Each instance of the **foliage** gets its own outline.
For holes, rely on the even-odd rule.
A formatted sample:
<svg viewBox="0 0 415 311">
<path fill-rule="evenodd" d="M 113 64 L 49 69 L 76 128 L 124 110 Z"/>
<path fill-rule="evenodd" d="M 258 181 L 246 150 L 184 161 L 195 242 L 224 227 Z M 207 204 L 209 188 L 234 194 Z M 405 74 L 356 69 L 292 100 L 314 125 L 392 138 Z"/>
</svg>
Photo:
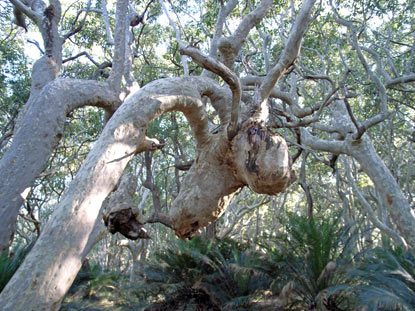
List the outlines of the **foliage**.
<svg viewBox="0 0 415 311">
<path fill-rule="evenodd" d="M 103 271 L 102 266 L 107 254 L 118 252 L 114 244 L 102 246 L 96 253 L 97 262 L 89 266 L 89 271 L 80 273 L 71 290 L 65 307 L 69 310 L 91 310 L 98 308 L 93 299 L 104 298 L 114 303 L 101 307 L 113 310 L 115 304 L 131 307 L 160 300 L 173 301 L 188 294 L 192 297 L 209 295 L 224 309 L 247 308 L 262 289 L 270 289 L 276 296 L 287 290 L 285 308 L 294 310 L 309 308 L 330 302 L 344 309 L 358 303 L 372 308 L 414 309 L 414 258 L 408 253 L 396 248 L 365 251 L 355 258 L 351 256 L 369 237 L 375 247 L 380 240 L 379 231 L 373 229 L 348 183 L 342 176 L 344 168 L 338 161 L 336 168 L 326 165 L 330 158 L 330 154 L 313 150 L 306 163 L 306 177 L 314 202 L 314 220 L 299 216 L 307 202 L 300 187 L 294 184 L 288 191 L 288 199 L 272 198 L 275 206 L 270 204 L 242 217 L 234 240 L 210 241 L 199 239 L 172 242 L 172 246 L 165 247 L 172 234 L 167 228 L 151 227 L 152 235 L 158 237 L 147 246 L 146 283 L 124 285 L 125 273 Z M 414 1 L 323 1 L 303 41 L 303 48 L 295 64 L 277 85 L 281 91 L 296 95 L 302 107 L 316 107 L 329 99 L 328 91 L 332 82 L 348 93 L 351 110 L 359 123 L 379 112 L 379 100 L 376 88 L 349 42 L 347 31 L 333 19 L 332 3 L 342 18 L 350 19 L 359 30 L 359 45 L 376 53 L 363 52 L 370 68 L 383 81 L 382 69 L 392 78 L 413 73 L 414 46 L 413 41 Z M 43 172 L 26 198 L 42 226 L 68 184 L 73 178 L 103 128 L 104 113 L 92 107 L 69 113 L 63 136 Z M 368 130 L 377 152 L 392 173 L 411 205 L 414 201 L 414 95 L 413 80 L 387 89 L 388 107 L 393 112 L 387 120 Z M 27 41 L 33 34 L 26 34 L 12 25 L 12 4 L 3 1 L 0 5 L 0 139 L 12 134 L 18 111 L 27 100 L 30 92 L 30 60 Z M 134 56 L 133 73 L 140 87 L 158 78 L 183 75 L 173 29 L 160 21 L 160 5 L 155 1 L 150 7 L 148 24 L 131 29 Z M 194 142 L 186 119 L 179 113 L 173 112 L 157 118 L 147 129 L 147 135 L 166 142 L 166 146 L 153 154 L 153 168 L 154 182 L 159 189 L 163 210 L 167 210 L 180 188 L 180 182 L 186 172 L 175 170 L 175 162 L 187 162 L 195 158 Z M 274 1 L 274 6 L 267 16 L 249 35 L 240 53 L 236 68 L 241 77 L 257 72 L 262 75 L 266 74 L 264 52 L 267 47 L 271 64 L 278 59 L 295 12 L 302 1 L 292 1 L 296 7 L 290 12 L 290 1 Z M 186 45 L 198 42 L 200 49 L 207 53 L 218 15 L 221 1 L 174 1 L 169 1 L 171 14 L 176 20 Z M 64 44 L 63 58 L 67 59 L 81 51 L 87 52 L 98 65 L 112 58 L 112 47 L 108 42 L 100 14 L 91 11 L 83 28 Z M 387 212 L 379 201 L 379 190 L 375 191 L 373 182 L 357 164 L 352 176 L 380 219 L 386 219 Z M 61 77 L 91 79 L 98 66 L 83 56 L 63 63 Z M 20 264 L 25 252 L 17 249 L 0 255 L 1 282 L 8 280 Z M 86 7 L 87 1 L 64 2 L 61 28 L 65 33 L 80 23 L 76 12 Z M 329 108 L 322 106 L 320 120 L 311 132 L 321 138 L 330 138 L 332 134 L 318 129 L 331 124 Z M 227 28 L 232 28 L 236 19 L 246 14 L 261 1 L 238 3 L 228 21 Z M 143 158 L 137 155 L 128 167 L 143 181 Z M 17 234 L 31 236 L 33 223 L 20 217 Z M 349 216 L 361 230 L 356 238 L 344 227 Z M 259 251 L 248 250 L 246 245 L 235 241 L 260 241 Z M 114 4 L 107 0 L 110 26 L 114 26 Z M 293 142 L 295 138 L 289 128 L 278 128 L 279 132 Z M 147 216 L 152 213 L 151 194 L 144 205 L 143 213 Z M 130 3 L 139 13 L 147 3 L 134 1 Z M 0 156 L 7 149 L 9 138 L 0 143 Z M 199 74 L 201 69 L 190 62 L 191 75 Z M 249 206 L 253 196 L 247 196 L 238 203 Z M 124 254 L 119 258 L 126 266 L 132 258 Z M 268 124 L 274 127 L 280 117 L 273 116 Z M 77 304 L 74 295 L 79 293 L 84 302 Z M 131 298 L 123 296 L 122 289 L 136 296 Z M 210 110 L 207 115 L 212 121 L 217 116 Z M 336 212 L 341 206 L 348 212 L 341 215 Z M 260 31 L 269 36 L 268 46 Z M 284 114 L 291 109 L 283 102 Z M 101 1 L 92 3 L 100 10 Z M 228 35 L 233 29 L 225 29 L 224 36 Z M 276 213 L 282 213 L 284 217 L 277 219 Z M 278 99 L 271 99 L 274 104 L 282 102 Z M 112 70 L 105 67 L 105 76 Z M 400 224 L 390 224 L 392 230 Z M 278 220 L 281 227 L 275 230 Z"/>
<path fill-rule="evenodd" d="M 393 248 L 389 247 L 381 248 L 379 247 L 360 254 L 358 263 L 348 271 L 348 286 L 342 290 L 354 293 L 358 298 L 361 305 L 366 306 L 368 311 L 383 310 L 415 310 L 415 260 L 413 256 L 410 252 L 397 247 Z"/>
<path fill-rule="evenodd" d="M 29 97 L 30 91 L 30 73 L 29 69 L 30 63 L 23 52 L 23 42 L 19 37 L 14 40 L 0 40 L 0 118 L 0 157 L 5 150 L 6 142 L 1 142 L 2 136 L 12 132 L 13 131 L 19 109 L 21 109 Z"/>
<path fill-rule="evenodd" d="M 316 218 L 311 218 L 289 214 L 286 234 L 277 239 L 261 243 L 261 252 L 247 249 L 247 245 L 230 239 L 219 241 L 197 237 L 189 241 L 174 240 L 169 242 L 169 246 L 157 251 L 143 269 L 144 280 L 129 284 L 115 272 L 104 272 L 99 264 L 91 264 L 87 270 L 83 269 L 78 275 L 61 310 L 142 310 L 249 310 L 257 308 L 261 301 L 269 301 L 277 296 L 273 307 L 288 311 L 303 310 L 360 310 L 365 306 L 372 310 L 414 310 L 415 292 L 415 261 L 410 253 L 399 248 L 381 247 L 364 251 L 353 257 L 355 236 L 337 220 Z"/>
<path fill-rule="evenodd" d="M 3 251 L 0 255 L 0 293 L 17 270 L 27 254 L 33 246 L 34 242 L 30 243 L 32 244 L 26 245 L 17 245 L 10 251 Z"/>
<path fill-rule="evenodd" d="M 244 310 L 251 304 L 251 300 L 260 290 L 268 287 L 271 280 L 267 275 L 254 268 L 253 264 L 258 254 L 240 251 L 240 246 L 231 240 L 213 241 L 197 237 L 189 241 L 174 241 L 171 246 L 156 253 L 154 260 L 150 262 L 145 271 L 146 282 L 142 285 L 149 293 L 166 296 L 166 301 L 180 292 L 198 289 L 210 295 L 213 301 L 217 302 L 224 310 Z"/>
<path fill-rule="evenodd" d="M 95 295 L 99 292 L 106 289 L 113 289 L 121 278 L 119 274 L 114 271 L 104 271 L 99 263 L 91 263 L 85 262 L 82 267 L 74 281 L 69 291 L 70 294 L 75 294 L 80 291 L 84 291 L 86 297 Z"/>
<path fill-rule="evenodd" d="M 279 294 L 280 301 L 290 310 L 303 310 L 307 308 L 324 308 L 323 305 L 330 304 L 341 305 L 343 297 L 326 294 L 329 287 L 342 283 L 345 276 L 343 270 L 351 256 L 352 249 L 350 243 L 351 239 L 348 228 L 344 228 L 337 218 L 312 218 L 291 214 L 288 218 L 287 233 L 279 239 L 269 241 L 265 244 L 267 263 L 262 266 L 274 279 L 271 289 L 274 293 Z"/>
</svg>

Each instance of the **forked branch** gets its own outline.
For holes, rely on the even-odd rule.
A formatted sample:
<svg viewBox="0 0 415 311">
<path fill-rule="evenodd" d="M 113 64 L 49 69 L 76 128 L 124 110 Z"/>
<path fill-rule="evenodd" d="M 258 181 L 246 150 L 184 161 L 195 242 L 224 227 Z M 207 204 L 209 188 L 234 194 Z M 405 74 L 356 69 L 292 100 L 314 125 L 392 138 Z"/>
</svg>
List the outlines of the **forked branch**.
<svg viewBox="0 0 415 311">
<path fill-rule="evenodd" d="M 229 68 L 233 69 L 236 56 L 237 56 L 250 30 L 260 23 L 272 6 L 274 0 L 262 0 L 260 4 L 242 20 L 232 36 L 226 38 L 222 38 L 219 42 L 219 49 L 222 55 L 222 60 Z"/>
<path fill-rule="evenodd" d="M 83 10 L 79 11 L 76 17 L 75 21 L 73 25 L 74 27 L 81 13 L 82 12 L 84 11 L 85 12 L 84 16 L 82 20 L 78 26 L 71 29 L 68 33 L 63 36 L 64 40 L 66 40 L 80 31 L 81 31 L 85 24 L 89 13 L 91 8 L 91 0 L 89 0 L 87 4 L 87 6 L 86 10 Z"/>
<path fill-rule="evenodd" d="M 34 22 L 37 24 L 40 24 L 42 20 L 42 15 L 34 10 L 33 10 L 28 6 L 24 4 L 25 3 L 19 0 L 10 0 L 10 1 L 15 7 L 17 9 L 22 12 L 27 16 Z"/>
<path fill-rule="evenodd" d="M 216 59 L 218 52 L 218 46 L 220 38 L 222 37 L 223 29 L 224 24 L 227 17 L 233 10 L 236 6 L 237 4 L 237 0 L 231 0 L 227 2 L 225 6 L 222 6 L 220 10 L 218 15 L 217 20 L 215 27 L 215 32 L 212 41 L 209 53 L 209 56 L 215 59 Z"/>
<path fill-rule="evenodd" d="M 260 86 L 260 94 L 262 102 L 268 99 L 274 87 L 278 81 L 290 66 L 294 63 L 298 56 L 301 48 L 301 42 L 309 25 L 312 21 L 312 17 L 311 15 L 313 6 L 316 0 L 305 0 L 302 7 L 299 12 L 295 22 L 291 30 L 285 46 L 278 61 L 274 67 L 272 67 Z"/>
<path fill-rule="evenodd" d="M 241 84 L 239 79 L 234 72 L 222 63 L 218 61 L 211 57 L 204 55 L 199 49 L 191 47 L 187 47 L 180 50 L 180 53 L 191 57 L 197 64 L 206 69 L 222 77 L 229 86 L 232 92 L 232 104 L 231 117 L 230 122 L 228 126 L 228 138 L 231 140 L 235 136 L 238 129 L 238 122 L 240 106 L 241 96 Z"/>
</svg>

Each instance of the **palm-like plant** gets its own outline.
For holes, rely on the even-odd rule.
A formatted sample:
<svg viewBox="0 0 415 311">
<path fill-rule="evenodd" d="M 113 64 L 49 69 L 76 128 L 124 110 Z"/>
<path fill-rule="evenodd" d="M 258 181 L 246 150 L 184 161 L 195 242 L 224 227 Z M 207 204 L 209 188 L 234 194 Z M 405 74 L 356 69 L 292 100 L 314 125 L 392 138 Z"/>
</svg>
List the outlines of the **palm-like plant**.
<svg viewBox="0 0 415 311">
<path fill-rule="evenodd" d="M 268 289 L 273 279 L 259 268 L 258 262 L 261 255 L 255 252 L 233 250 L 233 257 L 227 258 L 218 256 L 218 268 L 215 272 L 208 276 L 203 281 L 203 285 L 210 290 L 221 303 L 223 310 L 247 310 L 250 306 L 255 295 L 259 293 L 259 289 Z"/>
<path fill-rule="evenodd" d="M 348 283 L 356 285 L 347 287 L 345 290 L 355 292 L 357 297 L 359 298 L 360 304 L 366 306 L 366 310 L 371 311 L 380 310 L 397 311 L 406 310 L 404 311 L 415 310 L 415 259 L 410 253 L 399 248 L 376 248 L 360 254 L 360 262 L 357 267 L 350 269 L 349 274 L 350 279 Z"/>
<path fill-rule="evenodd" d="M 154 294 L 164 290 L 168 300 L 178 296 L 183 297 L 183 292 L 193 293 L 196 289 L 203 297 L 203 292 L 208 294 L 212 301 L 225 310 L 246 310 L 251 299 L 258 289 L 269 287 L 271 279 L 265 274 L 257 270 L 253 266 L 257 254 L 242 252 L 238 244 L 231 240 L 217 241 L 207 240 L 196 237 L 190 241 L 177 241 L 170 247 L 157 254 L 155 260 L 150 263 L 146 271 L 146 290 L 152 290 Z"/>
<path fill-rule="evenodd" d="M 329 294 L 328 288 L 344 282 L 343 263 L 351 257 L 350 238 L 348 230 L 342 227 L 335 217 L 323 219 L 303 217 L 291 213 L 288 218 L 287 235 L 268 243 L 265 247 L 269 259 L 268 266 L 263 266 L 275 278 L 271 290 L 279 293 L 280 303 L 290 310 L 340 310 L 341 305 L 345 303 L 341 294 Z"/>
<path fill-rule="evenodd" d="M 146 280 L 154 284 L 160 283 L 181 286 L 192 286 L 204 275 L 212 273 L 216 266 L 216 264 L 212 258 L 215 251 L 213 242 L 201 239 L 197 237 L 189 241 L 175 241 L 170 243 L 170 247 L 164 249 L 156 253 L 153 261 L 150 262 L 145 272 Z"/>
</svg>

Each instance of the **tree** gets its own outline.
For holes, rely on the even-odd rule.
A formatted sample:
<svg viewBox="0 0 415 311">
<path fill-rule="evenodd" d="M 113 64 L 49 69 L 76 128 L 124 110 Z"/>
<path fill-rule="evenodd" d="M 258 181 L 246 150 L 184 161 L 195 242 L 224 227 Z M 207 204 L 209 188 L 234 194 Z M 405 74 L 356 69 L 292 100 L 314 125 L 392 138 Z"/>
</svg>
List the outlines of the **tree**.
<svg viewBox="0 0 415 311">
<path fill-rule="evenodd" d="M 145 135 L 151 121 L 162 114 L 174 110 L 183 112 L 191 127 L 196 143 L 195 159 L 182 182 L 168 215 L 163 215 L 154 184 L 150 177 L 146 182 L 153 195 L 154 212 L 145 222 L 161 222 L 171 227 L 180 238 L 190 237 L 201 227 L 216 221 L 225 210 L 236 191 L 248 185 L 253 191 L 272 195 L 285 190 L 296 178 L 291 164 L 304 150 L 336 169 L 336 157 L 344 153 L 356 160 L 372 181 L 377 191 L 380 206 L 385 207 L 393 219 L 393 228 L 411 250 L 415 249 L 414 219 L 408 200 L 388 168 L 377 154 L 367 131 L 389 118 L 388 92 L 413 92 L 402 86 L 415 80 L 411 69 L 412 59 L 407 50 L 395 65 L 390 54 L 399 50 L 399 45 L 410 46 L 408 39 L 398 33 L 399 27 L 410 25 L 411 4 L 406 5 L 393 2 L 385 13 L 383 1 L 364 3 L 362 10 L 354 2 L 341 4 L 321 2 L 315 9 L 315 0 L 305 0 L 300 4 L 292 0 L 286 12 L 271 0 L 264 0 L 254 5 L 248 2 L 239 13 L 242 17 L 236 29 L 230 31 L 228 21 L 235 20 L 239 9 L 237 0 L 211 7 L 206 3 L 196 4 L 207 9 L 205 34 L 195 32 L 195 36 L 211 36 L 210 45 L 205 43 L 201 51 L 190 38 L 193 29 L 189 26 L 186 46 L 182 41 L 182 29 L 173 22 L 163 1 L 159 3 L 176 34 L 173 47 L 178 45 L 180 56 L 173 54 L 172 62 L 178 61 L 184 76 L 156 80 L 138 89 L 132 69 L 137 50 L 133 49 L 134 27 L 142 23 L 140 39 L 148 7 L 157 5 L 152 3 L 142 8 L 142 15 L 126 0 L 117 0 L 113 38 L 105 0 L 97 2 L 95 8 L 88 2 L 73 21 L 72 28 L 65 33 L 59 30 L 62 10 L 59 0 L 52 0 L 47 8 L 42 0 L 10 0 L 16 13 L 26 15 L 40 31 L 44 42 L 44 54 L 33 66 L 30 97 L 19 115 L 12 142 L 0 161 L 0 170 L 3 181 L 0 185 L 0 249 L 8 247 L 18 212 L 25 198 L 26 189 L 33 185 L 63 134 L 66 115 L 77 108 L 92 104 L 105 109 L 108 121 L 76 176 L 61 198 L 32 251 L 0 296 L 0 302 L 6 310 L 56 310 L 80 268 L 82 260 L 95 242 L 95 230 L 104 200 L 114 189 L 129 161 L 138 153 L 163 148 L 162 143 Z M 81 32 L 92 12 L 101 14 L 108 42 L 113 48 L 111 62 L 97 63 L 97 78 L 107 66 L 111 66 L 110 76 L 104 81 L 58 77 L 62 68 L 63 44 Z M 387 15 L 389 11 L 395 13 L 385 29 L 372 30 L 369 23 L 370 17 Z M 206 111 L 208 105 L 212 105 L 220 121 L 214 132 L 209 130 L 209 116 Z M 298 147 L 298 152 L 290 159 L 286 140 L 270 128 L 279 128 L 293 146 Z M 187 56 L 205 70 L 201 75 L 192 75 Z M 107 219 L 120 221 L 114 214 L 121 209 L 115 201 L 113 210 L 108 211 Z M 320 158 L 318 151 L 330 152 L 334 156 L 330 161 Z M 300 181 L 306 192 L 310 191 L 306 185 L 305 174 L 300 174 Z M 248 50 L 261 42 L 262 54 Z M 130 211 L 129 217 L 141 223 L 138 213 Z M 344 37 L 334 34 L 338 26 L 344 28 Z M 312 199 L 308 199 L 309 215 L 313 215 Z M 220 77 L 226 83 L 221 86 L 211 73 Z M 310 26 L 313 35 L 305 35 Z M 399 17 L 402 26 L 395 25 Z M 278 7 L 279 15 L 271 10 Z M 354 115 L 359 112 L 362 122 Z M 303 156 L 304 170 L 307 156 Z M 215 24 L 210 18 L 216 16 Z M 304 48 L 300 54 L 302 40 Z"/>
</svg>

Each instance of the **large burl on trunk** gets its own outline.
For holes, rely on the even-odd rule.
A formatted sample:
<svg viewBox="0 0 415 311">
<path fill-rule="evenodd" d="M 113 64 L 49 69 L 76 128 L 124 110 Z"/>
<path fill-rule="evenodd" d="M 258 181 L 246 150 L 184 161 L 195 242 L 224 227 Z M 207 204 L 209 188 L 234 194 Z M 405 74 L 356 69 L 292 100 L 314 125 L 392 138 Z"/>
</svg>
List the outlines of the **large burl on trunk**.
<svg viewBox="0 0 415 311">
<path fill-rule="evenodd" d="M 233 140 L 233 151 L 238 172 L 238 174 L 252 190 L 258 193 L 273 195 L 284 191 L 296 178 L 295 172 L 292 168 L 292 163 L 288 152 L 288 148 L 285 140 L 279 135 L 269 130 L 260 123 L 254 121 L 247 123 Z"/>
<path fill-rule="evenodd" d="M 87 89 L 76 87 L 71 81 L 69 105 L 65 93 L 49 93 L 63 82 L 46 80 L 30 96 L 40 95 L 35 114 L 25 114 L 37 124 L 50 123 L 48 135 L 38 135 L 34 138 L 53 137 L 34 168 L 32 179 L 19 186 L 11 198 L 17 198 L 32 183 L 51 153 L 62 133 L 66 113 L 84 104 L 103 102 L 109 113 L 114 112 L 70 185 L 65 191 L 33 248 L 0 295 L 1 310 L 15 311 L 30 310 L 58 310 L 61 302 L 80 268 L 83 260 L 95 242 L 95 229 L 104 201 L 113 190 L 104 219 L 112 232 L 118 231 L 130 238 L 146 238 L 141 222 L 160 222 L 173 228 L 180 238 L 191 237 L 198 228 L 210 224 L 222 214 L 235 192 L 245 185 L 259 193 L 274 194 L 285 190 L 295 177 L 284 139 L 268 130 L 264 125 L 267 120 L 266 111 L 276 84 L 298 57 L 302 38 L 313 17 L 312 10 L 315 0 L 304 0 L 276 63 L 256 79 L 254 97 L 250 84 L 242 85 L 235 68 L 238 55 L 251 29 L 255 28 L 273 7 L 274 0 L 263 0 L 243 19 L 233 33 L 226 37 L 222 36 L 226 18 L 239 2 L 231 1 L 221 7 L 208 56 L 193 46 L 180 45 L 180 53 L 191 57 L 194 62 L 222 79 L 211 79 L 206 75 L 189 77 L 186 69 L 184 77 L 158 79 L 129 94 L 118 108 L 123 80 L 127 87 L 133 86 L 129 49 L 130 32 L 127 27 L 128 1 L 117 1 L 112 72 L 107 82 L 112 91 L 108 94 L 103 84 L 87 83 Z M 150 122 L 161 115 L 174 110 L 182 112 L 187 118 L 196 142 L 196 159 L 183 181 L 179 194 L 173 202 L 168 215 L 163 215 L 154 194 L 154 215 L 142 221 L 134 203 L 135 183 L 126 177 L 116 186 L 129 161 L 137 154 L 144 151 L 153 151 L 163 146 L 145 135 Z M 14 151 L 9 155 L 14 159 L 17 154 L 28 155 L 24 146 L 45 146 L 45 141 L 29 145 L 26 140 L 38 125 L 19 130 L 22 139 L 13 138 Z M 209 131 L 207 103 L 214 108 L 219 118 L 221 130 L 215 134 Z M 50 96 L 62 99 L 59 112 L 52 114 L 43 107 Z M 32 12 L 19 1 L 11 2 L 32 16 L 38 25 L 43 25 L 43 13 Z M 52 34 L 57 39 L 55 63 L 61 63 L 62 41 L 57 32 Z M 60 15 L 56 9 L 53 29 L 57 31 Z M 248 104 L 247 115 L 239 113 Z M 12 170 L 8 175 L 15 178 L 17 170 Z M 10 235 L 4 235 L 5 247 Z M 13 217 L 17 217 L 19 202 Z M 59 1 L 51 1 L 58 8 Z M 95 84 L 94 92 L 87 92 Z"/>
<path fill-rule="evenodd" d="M 283 191 L 297 178 L 293 169 L 286 142 L 281 136 L 270 131 L 259 122 L 251 121 L 242 127 L 231 141 L 228 140 L 225 131 L 217 134 L 207 146 L 199 151 L 197 158 L 186 176 L 179 194 L 173 203 L 170 213 L 173 228 L 177 236 L 181 238 L 190 238 L 201 226 L 206 226 L 215 221 L 221 216 L 236 191 L 247 184 L 254 192 L 273 195 Z"/>
</svg>

